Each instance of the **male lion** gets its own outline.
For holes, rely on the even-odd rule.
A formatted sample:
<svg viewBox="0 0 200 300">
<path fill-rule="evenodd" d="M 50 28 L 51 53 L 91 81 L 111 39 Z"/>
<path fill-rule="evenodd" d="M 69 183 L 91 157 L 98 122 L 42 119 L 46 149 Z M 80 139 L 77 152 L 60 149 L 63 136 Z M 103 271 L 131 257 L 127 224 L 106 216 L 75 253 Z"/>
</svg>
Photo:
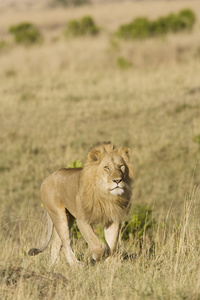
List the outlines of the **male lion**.
<svg viewBox="0 0 200 300">
<path fill-rule="evenodd" d="M 62 246 L 67 260 L 70 265 L 77 264 L 78 262 L 71 247 L 70 236 L 70 229 L 73 224 L 74 218 L 76 218 L 79 229 L 89 246 L 95 260 L 99 260 L 105 254 L 112 255 L 115 251 L 119 234 L 120 224 L 129 207 L 131 195 L 132 171 L 132 167 L 129 162 L 130 154 L 130 149 L 126 147 L 122 147 L 118 149 L 110 142 L 97 143 L 89 152 L 84 168 L 61 169 L 55 172 L 46 178 L 42 184 L 41 189 L 41 198 L 48 215 L 48 230 L 46 243 L 39 249 L 34 248 L 29 251 L 29 255 L 35 255 L 43 251 L 49 243 L 53 232 L 53 226 L 55 226 L 55 240 L 52 246 L 52 259 L 54 260 Z M 105 226 L 104 232 L 105 232 L 106 247 L 100 242 L 93 230 L 94 224 L 101 224 Z"/>
</svg>

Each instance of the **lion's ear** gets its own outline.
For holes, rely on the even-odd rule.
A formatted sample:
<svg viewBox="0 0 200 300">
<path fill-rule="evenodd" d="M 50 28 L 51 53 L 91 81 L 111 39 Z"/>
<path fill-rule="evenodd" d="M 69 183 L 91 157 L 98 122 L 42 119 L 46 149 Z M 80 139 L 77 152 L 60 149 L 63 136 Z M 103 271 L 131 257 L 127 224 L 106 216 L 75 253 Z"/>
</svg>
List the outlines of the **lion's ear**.
<svg viewBox="0 0 200 300">
<path fill-rule="evenodd" d="M 96 150 L 91 150 L 88 154 L 88 159 L 91 163 L 96 162 L 97 162 L 101 159 L 101 155 L 100 151 Z"/>
<path fill-rule="evenodd" d="M 127 162 L 129 162 L 131 154 L 131 152 L 130 148 L 126 147 L 123 147 L 119 148 L 118 152 L 121 157 Z"/>
</svg>

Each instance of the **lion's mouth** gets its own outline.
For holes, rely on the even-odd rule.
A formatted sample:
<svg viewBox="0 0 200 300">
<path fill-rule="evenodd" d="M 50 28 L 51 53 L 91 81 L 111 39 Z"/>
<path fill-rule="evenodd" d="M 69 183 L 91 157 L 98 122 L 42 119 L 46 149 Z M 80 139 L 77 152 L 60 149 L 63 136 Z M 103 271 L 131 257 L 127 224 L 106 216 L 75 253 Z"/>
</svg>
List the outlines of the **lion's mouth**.
<svg viewBox="0 0 200 300">
<path fill-rule="evenodd" d="M 124 189 L 118 186 L 115 187 L 111 189 L 110 188 L 110 193 L 114 195 L 122 195 L 124 193 Z"/>
<path fill-rule="evenodd" d="M 116 189 L 122 189 L 122 190 L 124 189 L 118 186 L 115 187 L 109 190 L 112 191 Z"/>
</svg>

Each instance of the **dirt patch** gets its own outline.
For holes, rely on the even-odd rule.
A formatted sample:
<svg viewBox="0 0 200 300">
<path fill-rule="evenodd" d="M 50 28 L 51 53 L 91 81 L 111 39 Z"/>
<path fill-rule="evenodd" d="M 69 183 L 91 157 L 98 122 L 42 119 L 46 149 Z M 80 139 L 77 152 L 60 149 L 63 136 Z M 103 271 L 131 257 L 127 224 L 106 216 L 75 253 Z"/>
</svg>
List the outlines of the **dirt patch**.
<svg viewBox="0 0 200 300">
<path fill-rule="evenodd" d="M 37 289 L 39 293 L 38 298 L 40 299 L 44 299 L 44 297 L 48 295 L 48 292 L 51 287 L 53 294 L 56 290 L 56 287 L 59 285 L 65 286 L 66 285 L 68 281 L 66 277 L 59 273 L 52 273 L 48 272 L 44 274 L 39 274 L 29 269 L 25 269 L 21 267 L 11 266 L 10 265 L 7 269 L 3 268 L 0 268 L 0 286 L 4 285 L 8 288 L 16 288 L 20 282 L 24 281 L 28 282 L 32 282 L 37 285 Z"/>
</svg>

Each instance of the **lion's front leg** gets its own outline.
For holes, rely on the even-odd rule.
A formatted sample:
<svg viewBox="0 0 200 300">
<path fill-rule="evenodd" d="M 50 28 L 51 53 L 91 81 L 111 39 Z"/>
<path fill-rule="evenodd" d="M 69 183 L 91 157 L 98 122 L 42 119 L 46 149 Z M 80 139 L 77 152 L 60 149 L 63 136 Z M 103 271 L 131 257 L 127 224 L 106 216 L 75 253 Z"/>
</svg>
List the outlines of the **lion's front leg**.
<svg viewBox="0 0 200 300">
<path fill-rule="evenodd" d="M 117 245 L 119 235 L 120 225 L 119 223 L 112 223 L 110 226 L 104 229 L 105 238 L 106 240 L 107 246 L 109 250 L 109 255 L 113 255 L 115 253 Z"/>
<path fill-rule="evenodd" d="M 81 233 L 88 244 L 89 247 L 93 255 L 94 260 L 98 260 L 102 258 L 106 252 L 106 249 L 104 245 L 102 245 L 102 244 L 94 232 L 92 226 L 84 221 L 82 220 L 78 220 L 77 218 L 77 224 Z"/>
</svg>

